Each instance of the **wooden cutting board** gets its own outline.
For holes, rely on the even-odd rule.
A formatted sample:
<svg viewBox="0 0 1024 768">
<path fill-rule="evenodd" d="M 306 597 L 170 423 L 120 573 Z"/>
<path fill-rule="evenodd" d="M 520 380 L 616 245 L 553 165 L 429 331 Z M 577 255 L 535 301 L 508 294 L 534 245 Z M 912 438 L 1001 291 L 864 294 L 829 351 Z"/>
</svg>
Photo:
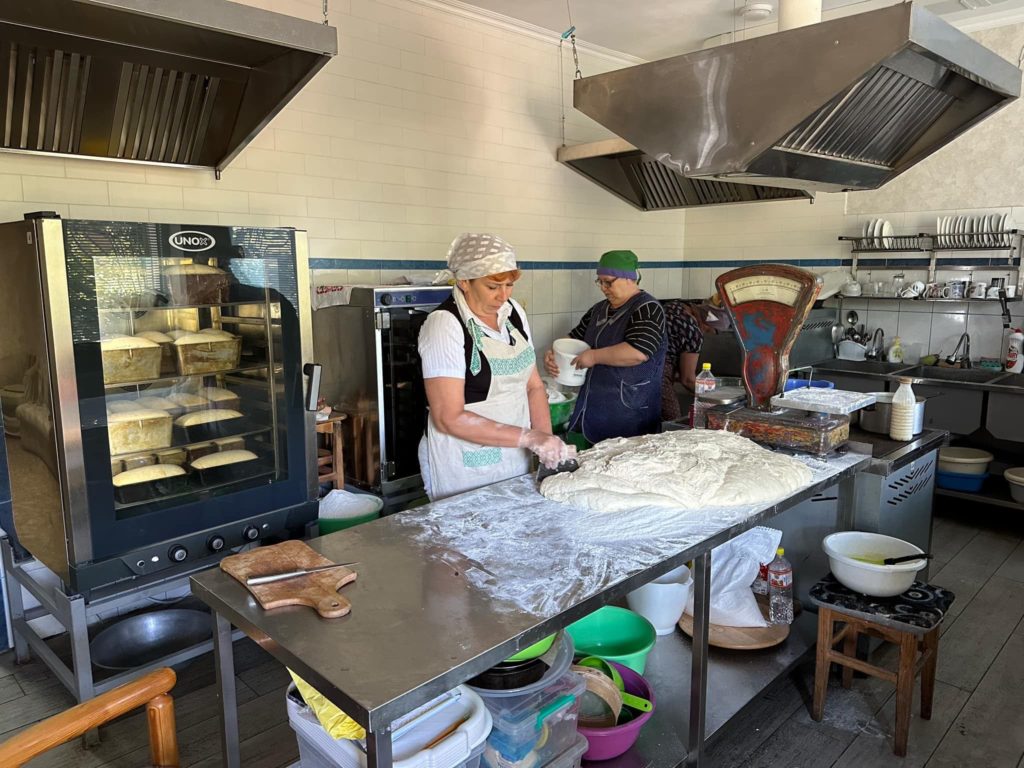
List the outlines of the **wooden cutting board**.
<svg viewBox="0 0 1024 768">
<path fill-rule="evenodd" d="M 305 605 L 313 608 L 324 618 L 336 618 L 348 614 L 352 608 L 350 602 L 338 593 L 338 589 L 356 579 L 357 573 L 343 566 L 335 570 L 302 576 L 278 582 L 246 587 L 265 610 L 292 605 Z M 318 553 L 302 541 L 287 541 L 278 544 L 227 557 L 220 564 L 221 569 L 244 584 L 248 578 L 333 564 L 331 560 Z"/>
<path fill-rule="evenodd" d="M 787 638 L 790 632 L 790 625 L 770 625 L 766 627 L 735 627 L 709 624 L 709 646 L 735 650 L 754 650 L 772 647 L 781 643 Z M 692 638 L 693 632 L 693 617 L 684 613 L 677 624 L 683 632 Z M 757 602 L 763 617 L 768 620 L 768 601 L 758 594 Z"/>
</svg>

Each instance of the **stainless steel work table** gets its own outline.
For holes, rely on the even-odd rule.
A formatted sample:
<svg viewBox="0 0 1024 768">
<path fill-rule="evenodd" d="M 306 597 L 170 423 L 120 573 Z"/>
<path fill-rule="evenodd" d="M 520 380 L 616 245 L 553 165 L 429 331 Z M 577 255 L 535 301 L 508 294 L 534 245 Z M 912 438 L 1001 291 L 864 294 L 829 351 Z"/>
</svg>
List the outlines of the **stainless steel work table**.
<svg viewBox="0 0 1024 768">
<path fill-rule="evenodd" d="M 849 527 L 853 476 L 869 457 L 851 452 L 825 460 L 800 457 L 812 469 L 812 484 L 779 502 L 756 509 L 663 513 L 646 541 L 627 533 L 631 514 L 597 516 L 543 499 L 530 476 L 521 477 L 311 541 L 309 545 L 335 562 L 357 561 L 358 580 L 342 592 L 354 605 L 350 616 L 327 621 L 307 607 L 262 610 L 242 585 L 216 568 L 192 577 L 192 592 L 214 611 L 216 666 L 222 704 L 225 767 L 240 766 L 231 627 L 237 626 L 367 729 L 367 768 L 391 767 L 390 724 L 398 717 L 499 662 L 532 643 L 688 561 L 694 560 L 695 617 L 688 705 L 668 702 L 669 692 L 659 690 L 659 707 L 680 717 L 675 733 L 687 727 L 685 745 L 677 738 L 674 763 L 662 757 L 657 764 L 700 764 L 706 731 L 708 662 L 708 607 L 711 551 L 715 546 L 841 482 L 838 525 Z M 598 535 L 609 519 L 622 526 L 622 541 L 580 542 Z M 473 540 L 496 542 L 488 558 L 474 548 Z M 711 725 L 714 731 L 724 723 L 719 707 Z"/>
</svg>

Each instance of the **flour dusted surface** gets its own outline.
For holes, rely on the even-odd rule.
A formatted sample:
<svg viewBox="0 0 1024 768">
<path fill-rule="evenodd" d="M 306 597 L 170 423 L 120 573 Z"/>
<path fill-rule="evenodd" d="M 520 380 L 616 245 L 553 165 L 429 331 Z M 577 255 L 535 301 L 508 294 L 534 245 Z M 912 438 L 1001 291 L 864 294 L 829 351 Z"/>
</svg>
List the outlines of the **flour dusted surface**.
<svg viewBox="0 0 1024 768">
<path fill-rule="evenodd" d="M 790 456 L 766 450 L 747 438 L 726 431 L 712 430 L 690 430 L 604 441 L 579 456 L 579 470 L 550 477 L 541 484 L 541 494 L 552 500 L 601 512 L 621 512 L 641 506 L 661 506 L 687 510 L 740 506 L 768 502 L 785 497 L 811 482 L 812 474 L 805 464 Z"/>
</svg>

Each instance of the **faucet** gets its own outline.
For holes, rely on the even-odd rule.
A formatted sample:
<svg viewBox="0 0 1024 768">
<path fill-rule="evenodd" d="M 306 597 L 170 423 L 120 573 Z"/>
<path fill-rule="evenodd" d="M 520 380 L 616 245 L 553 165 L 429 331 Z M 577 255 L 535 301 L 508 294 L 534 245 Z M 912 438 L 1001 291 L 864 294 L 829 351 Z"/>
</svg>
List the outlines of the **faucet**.
<svg viewBox="0 0 1024 768">
<path fill-rule="evenodd" d="M 884 347 L 884 333 L 883 329 L 879 327 L 874 332 L 871 338 L 871 341 L 865 354 L 865 358 L 873 360 L 877 359 L 882 355 Z"/>
<path fill-rule="evenodd" d="M 946 362 L 951 365 L 961 364 L 963 368 L 971 368 L 970 349 L 970 339 L 969 334 L 965 332 L 960 337 L 952 354 L 946 358 Z M 963 351 L 962 355 L 957 355 L 961 350 L 963 346 Z"/>
</svg>

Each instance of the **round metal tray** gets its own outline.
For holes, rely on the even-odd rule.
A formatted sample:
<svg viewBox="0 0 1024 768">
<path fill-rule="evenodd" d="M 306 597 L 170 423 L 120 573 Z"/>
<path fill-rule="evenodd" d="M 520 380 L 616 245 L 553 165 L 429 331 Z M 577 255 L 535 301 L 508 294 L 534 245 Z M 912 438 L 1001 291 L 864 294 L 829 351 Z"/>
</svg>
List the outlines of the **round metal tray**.
<svg viewBox="0 0 1024 768">
<path fill-rule="evenodd" d="M 210 639 L 212 635 L 212 623 L 209 615 L 201 611 L 185 609 L 167 609 L 135 615 L 119 621 L 103 630 L 91 641 L 90 648 L 93 664 L 104 669 L 123 670 L 141 667 Z"/>
</svg>

